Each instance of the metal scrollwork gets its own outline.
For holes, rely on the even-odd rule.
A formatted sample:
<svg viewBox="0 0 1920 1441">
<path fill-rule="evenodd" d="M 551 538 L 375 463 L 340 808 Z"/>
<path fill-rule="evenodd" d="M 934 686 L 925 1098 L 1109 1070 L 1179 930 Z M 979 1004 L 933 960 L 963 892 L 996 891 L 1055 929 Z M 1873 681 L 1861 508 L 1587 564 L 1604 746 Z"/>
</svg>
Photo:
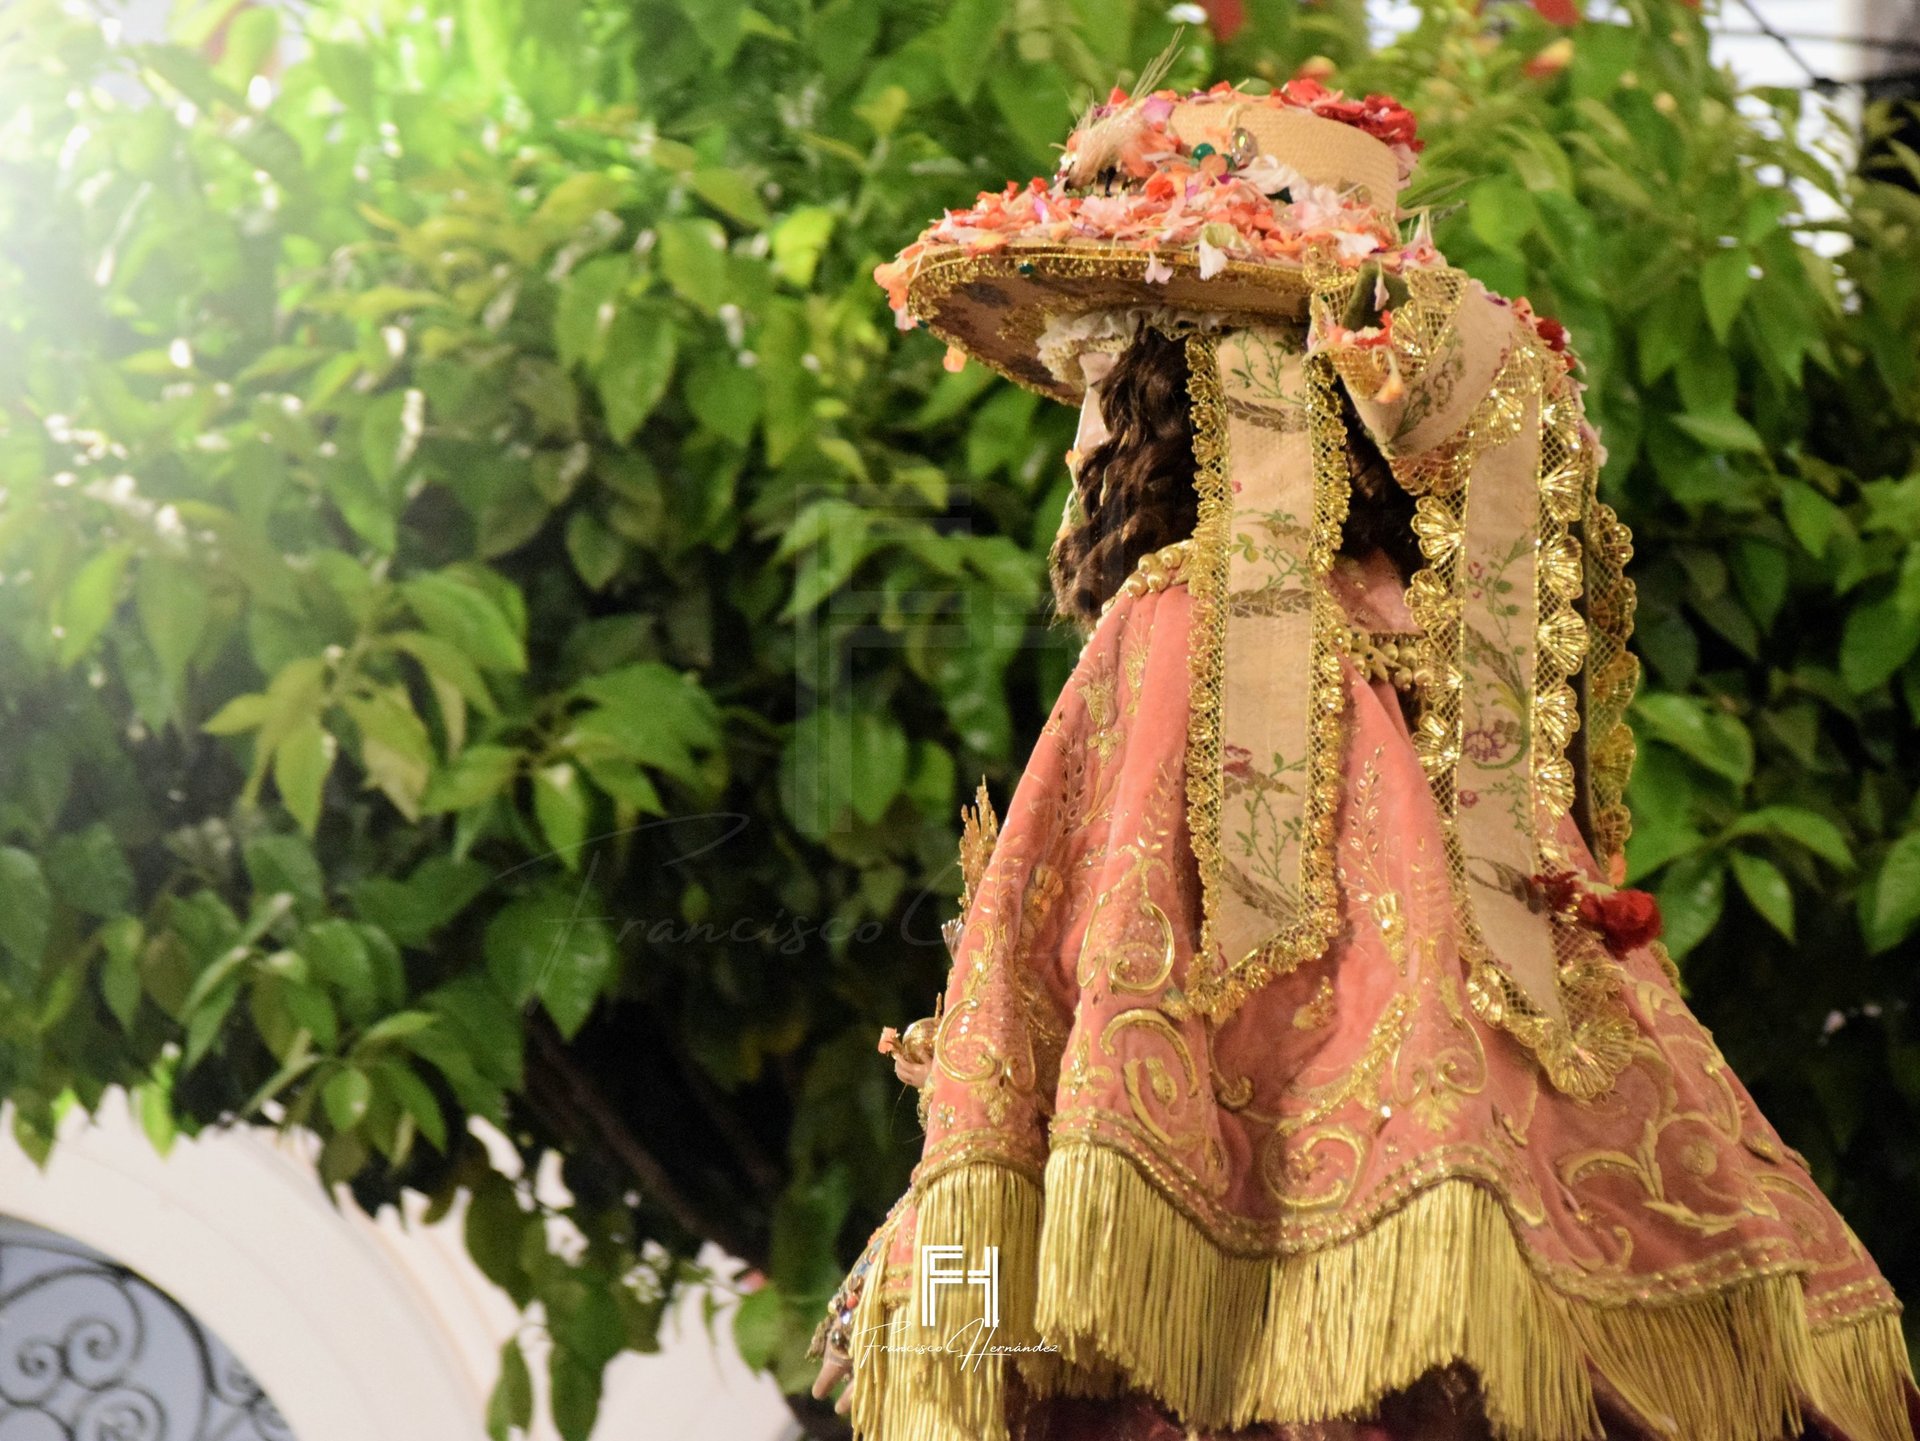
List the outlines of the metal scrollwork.
<svg viewBox="0 0 1920 1441">
<path fill-rule="evenodd" d="M 173 1299 L 127 1268 L 67 1237 L 0 1216 L 0 1441 L 296 1441 L 292 1431 L 263 1390 L 228 1348 Z"/>
</svg>

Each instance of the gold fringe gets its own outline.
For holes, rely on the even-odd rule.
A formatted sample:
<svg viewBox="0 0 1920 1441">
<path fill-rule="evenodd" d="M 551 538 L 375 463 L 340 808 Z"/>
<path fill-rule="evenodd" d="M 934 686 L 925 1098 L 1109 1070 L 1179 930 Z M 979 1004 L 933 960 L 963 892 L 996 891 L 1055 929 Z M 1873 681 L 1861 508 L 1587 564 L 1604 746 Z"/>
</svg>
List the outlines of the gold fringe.
<svg viewBox="0 0 1920 1441">
<path fill-rule="evenodd" d="M 1890 1377 L 1912 1379 L 1911 1365 L 1898 1310 L 1888 1309 L 1814 1331 L 1811 1344 L 1813 1385 L 1807 1403 L 1850 1436 L 1865 1441 L 1907 1441 L 1914 1435 L 1905 1387 L 1887 1384 Z"/>
<path fill-rule="evenodd" d="M 1035 1328 L 1036 1247 L 1041 1233 L 1041 1189 L 1032 1177 L 1002 1165 L 976 1162 L 944 1171 L 917 1188 L 916 1245 L 961 1245 L 969 1268 L 984 1264 L 985 1247 L 998 1246 L 999 1328 L 990 1335 L 966 1328 L 979 1313 L 981 1293 L 972 1287 L 945 1287 L 932 1322 L 921 1316 L 918 1295 L 888 1309 L 880 1285 L 868 1285 L 854 1318 L 850 1417 L 856 1436 L 902 1441 L 1007 1441 L 1008 1363 L 1021 1352 L 995 1353 L 991 1348 L 1027 1348 L 1039 1344 Z"/>
<path fill-rule="evenodd" d="M 1797 1275 L 1757 1277 L 1709 1295 L 1612 1307 L 1559 1295 L 1532 1271 L 1495 1194 L 1465 1178 L 1438 1182 L 1358 1238 L 1317 1251 L 1275 1256 L 1224 1252 L 1121 1153 L 1095 1143 L 1056 1147 L 1045 1171 L 1045 1204 L 1030 1178 L 997 1165 L 970 1165 L 936 1177 L 921 1200 L 921 1237 L 967 1244 L 972 1265 L 982 1245 L 1001 1245 L 1002 1345 L 1049 1348 L 1058 1354 L 1019 1355 L 1020 1372 L 1034 1393 L 1105 1395 L 1132 1384 L 1159 1397 L 1192 1427 L 1224 1429 L 1273 1420 L 1311 1422 L 1364 1416 L 1432 1368 L 1462 1360 L 1478 1375 L 1492 1432 L 1503 1441 L 1596 1441 L 1603 1433 L 1590 1375 L 1597 1372 L 1652 1431 L 1683 1441 L 1775 1441 L 1800 1434 L 1803 1405 L 1844 1428 L 1851 1441 L 1914 1441 L 1905 1402 L 1912 1377 L 1896 1313 L 1887 1310 L 1812 1330 Z M 911 1303 L 884 1319 L 892 1352 L 861 1346 L 880 1309 L 871 1291 L 856 1322 L 855 1434 L 881 1441 L 1007 1441 L 1007 1357 L 948 1357 L 941 1328 L 917 1327 Z"/>
</svg>

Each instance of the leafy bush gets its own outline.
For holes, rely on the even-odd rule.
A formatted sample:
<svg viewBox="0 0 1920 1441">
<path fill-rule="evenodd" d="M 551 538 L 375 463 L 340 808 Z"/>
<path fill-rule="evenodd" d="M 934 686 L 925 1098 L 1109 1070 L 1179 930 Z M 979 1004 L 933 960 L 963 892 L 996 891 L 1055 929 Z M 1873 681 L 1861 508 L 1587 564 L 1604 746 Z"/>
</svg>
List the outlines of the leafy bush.
<svg viewBox="0 0 1920 1441">
<path fill-rule="evenodd" d="M 316 0 L 286 38 L 272 9 L 186 6 L 168 44 L 131 43 L 47 0 L 0 12 L 0 329 L 0 685 L 9 741 L 0 756 L 0 1081 L 24 1143 L 44 1151 L 63 1107 L 127 1085 L 156 1139 L 233 1118 L 317 1131 L 325 1174 L 372 1207 L 409 1185 L 465 1212 L 475 1260 L 551 1331 L 553 1404 L 564 1435 L 587 1433 L 608 1359 L 650 1346 L 675 1287 L 735 1290 L 742 1351 L 798 1391 L 814 1314 L 914 1158 L 912 1113 L 871 1048 L 878 1027 L 925 1013 L 944 973 L 956 806 L 982 772 L 1002 802 L 1075 650 L 1044 613 L 1040 561 L 1063 497 L 1071 417 L 893 330 L 869 271 L 942 206 L 1050 165 L 1075 103 L 1160 48 L 1172 26 L 1131 1 L 660 0 L 631 9 L 551 0 Z M 1571 324 L 1612 456 L 1605 483 L 1639 536 L 1645 695 L 1632 866 L 1659 889 L 1700 1011 L 1900 1285 L 1920 1271 L 1900 1210 L 1913 1182 L 1920 1050 L 1908 1004 L 1920 884 L 1915 798 L 1920 586 L 1911 192 L 1846 176 L 1793 140 L 1799 95 L 1736 96 L 1686 6 L 1636 2 L 1631 23 L 1556 31 L 1520 8 L 1434 3 L 1400 44 L 1370 54 L 1359 4 L 1260 8 L 1228 45 L 1201 36 L 1174 78 L 1285 77 L 1308 55 L 1331 56 L 1349 86 L 1399 92 L 1431 136 L 1421 184 L 1452 258 Z M 532 1406 L 524 1359 L 509 1345 L 490 1423 L 500 1435 Z M 765 1283 L 705 1275 L 691 1260 L 707 1238 L 751 1262 Z M 1786 178 L 1844 202 L 1821 248 Z M 538 1202 L 530 1172 L 558 1150 L 569 1203 Z M 524 1166 L 499 1166 L 467 1127 L 480 1120 L 509 1137 Z"/>
</svg>

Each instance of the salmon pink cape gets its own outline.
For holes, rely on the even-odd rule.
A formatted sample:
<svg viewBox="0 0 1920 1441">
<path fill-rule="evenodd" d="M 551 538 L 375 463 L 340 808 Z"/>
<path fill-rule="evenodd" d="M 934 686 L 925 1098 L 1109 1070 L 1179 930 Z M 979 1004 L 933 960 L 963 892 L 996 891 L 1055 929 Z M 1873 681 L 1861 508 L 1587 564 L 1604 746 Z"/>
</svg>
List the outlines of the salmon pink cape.
<svg viewBox="0 0 1920 1441">
<path fill-rule="evenodd" d="M 1394 691 L 1341 664 L 1349 724 L 1336 829 L 1342 925 L 1327 953 L 1254 994 L 1224 1026 L 1168 1020 L 1162 1002 L 1191 963 L 1200 892 L 1183 806 L 1193 596 L 1178 584 L 1115 604 L 1087 644 L 1022 777 L 969 909 L 929 1101 L 927 1145 L 913 1187 L 878 1234 L 881 1273 L 856 1316 L 854 1421 L 859 1434 L 899 1441 L 1045 1433 L 1044 1396 L 1134 1392 L 1135 1406 L 1076 1436 L 1182 1438 L 1158 1408 L 1207 1429 L 1362 1414 L 1433 1367 L 1461 1359 L 1476 1372 L 1496 1435 L 1544 1438 L 1629 1435 L 1706 1440 L 1792 1436 L 1816 1418 L 1857 1441 L 1908 1438 L 1906 1369 L 1895 1300 L 1877 1270 L 1680 999 L 1660 951 L 1635 949 L 1622 965 L 1632 1055 L 1610 1091 L 1595 1101 L 1569 1097 L 1467 1003 L 1441 824 Z M 978 1293 L 959 1292 L 921 1325 L 914 1292 L 921 1244 L 998 1249 L 998 1329 L 983 1330 Z M 1404 624 L 1397 586 L 1340 586 L 1330 587 L 1364 626 Z M 1584 876 L 1598 873 L 1570 821 L 1561 841 Z M 1367 1428 L 1297 1431 L 1272 1426 L 1256 1436 L 1383 1436 Z"/>
</svg>

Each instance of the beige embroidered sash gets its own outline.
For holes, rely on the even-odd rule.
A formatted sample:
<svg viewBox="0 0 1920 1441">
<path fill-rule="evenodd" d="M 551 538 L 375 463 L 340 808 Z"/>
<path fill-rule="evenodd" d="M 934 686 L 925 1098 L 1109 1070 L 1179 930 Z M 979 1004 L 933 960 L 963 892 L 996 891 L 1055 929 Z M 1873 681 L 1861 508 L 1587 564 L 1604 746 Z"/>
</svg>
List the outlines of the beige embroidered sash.
<svg viewBox="0 0 1920 1441">
<path fill-rule="evenodd" d="M 1166 1003 L 1172 1015 L 1225 1019 L 1253 989 L 1321 953 L 1340 922 L 1331 844 L 1342 770 L 1344 616 L 1325 585 L 1348 504 L 1347 457 L 1335 366 L 1402 484 L 1418 497 L 1414 525 L 1427 566 L 1412 578 L 1407 601 L 1422 629 L 1417 746 L 1447 832 L 1461 947 L 1475 1009 L 1530 1048 L 1556 1086 L 1580 1096 L 1603 1092 L 1626 1061 L 1633 1031 L 1619 1002 L 1617 972 L 1591 933 L 1555 920 L 1534 899 L 1530 877 L 1568 864 L 1557 839 L 1572 805 L 1581 714 L 1595 732 L 1588 804 L 1602 861 L 1625 837 L 1619 793 L 1632 752 L 1621 715 L 1633 686 L 1625 530 L 1593 494 L 1598 460 L 1571 377 L 1529 328 L 1450 268 L 1414 276 L 1414 296 L 1395 318 L 1393 360 L 1413 383 L 1406 399 L 1382 406 L 1382 354 L 1305 353 L 1296 328 L 1259 326 L 1188 337 L 1200 511 L 1186 573 L 1194 607 L 1187 813 L 1203 889 L 1202 933 L 1185 989 Z M 1591 641 L 1577 604 L 1583 593 L 1594 619 Z"/>
<path fill-rule="evenodd" d="M 1332 563 L 1348 501 L 1346 459 L 1331 367 L 1322 359 L 1308 360 L 1298 326 L 1253 326 L 1188 339 L 1199 494 L 1198 521 L 1185 570 L 1194 610 L 1190 661 L 1194 695 L 1188 749 L 1188 815 L 1204 896 L 1202 935 L 1185 991 L 1171 995 L 1166 1008 L 1175 1015 L 1227 1015 L 1256 987 L 1322 951 L 1339 921 L 1331 854 L 1334 810 L 1339 798 L 1345 616 L 1322 580 Z"/>
</svg>

